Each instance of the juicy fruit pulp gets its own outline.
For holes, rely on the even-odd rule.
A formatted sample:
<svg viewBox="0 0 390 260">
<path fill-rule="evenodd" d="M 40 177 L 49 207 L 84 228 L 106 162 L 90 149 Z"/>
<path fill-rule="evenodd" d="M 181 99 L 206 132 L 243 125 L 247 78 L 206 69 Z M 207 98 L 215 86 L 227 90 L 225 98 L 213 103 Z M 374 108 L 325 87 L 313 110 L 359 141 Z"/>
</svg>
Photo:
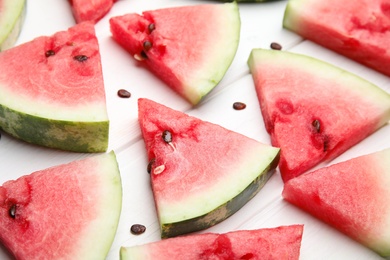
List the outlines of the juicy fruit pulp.
<svg viewBox="0 0 390 260">
<path fill-rule="evenodd" d="M 357 76 L 326 63 L 307 56 L 280 51 L 255 49 L 251 53 L 248 62 L 254 81 L 266 129 L 270 133 L 272 144 L 281 148 L 281 157 L 279 166 L 284 182 L 299 175 L 325 160 L 329 160 L 337 156 L 372 133 L 390 120 L 390 95 L 378 87 Z"/>
<path fill-rule="evenodd" d="M 390 42 L 390 1 L 376 0 L 344 1 L 332 0 L 328 1 L 308 0 L 290 0 L 287 5 L 283 23 L 284 27 L 293 31 L 308 39 L 313 41 L 370 67 L 390 76 L 390 52 L 388 49 Z"/>
<path fill-rule="evenodd" d="M 72 8 L 73 14 L 77 23 L 85 22 L 86 21 L 90 21 L 95 23 L 98 21 L 107 14 L 112 7 L 114 0 L 92 0 L 94 1 L 86 0 L 69 0 L 70 3 Z"/>
<path fill-rule="evenodd" d="M 171 238 L 156 242 L 132 247 L 122 247 L 120 252 L 121 260 L 132 259 L 139 259 L 148 260 L 157 259 L 161 260 L 182 259 L 190 260 L 209 259 L 280 259 L 299 260 L 301 242 L 303 229 L 303 225 L 292 225 L 290 226 L 282 226 L 274 228 L 267 228 L 255 230 L 250 230 L 234 231 L 222 234 L 210 233 L 203 234 L 182 236 L 177 238 Z"/>
<path fill-rule="evenodd" d="M 287 182 L 284 187 L 283 196 L 286 200 L 292 203 L 327 223 L 333 226 L 347 235 L 377 252 L 383 256 L 390 256 L 390 206 L 388 201 L 390 196 L 390 148 L 382 151 L 359 157 L 308 173 L 300 176 Z"/>
<path fill-rule="evenodd" d="M 17 40 L 23 25 L 26 9 L 26 0 L 0 0 L 0 52 L 4 50 L 8 49 L 14 46 L 14 45 Z"/>
<path fill-rule="evenodd" d="M 195 105 L 216 86 L 223 77 L 232 62 L 238 47 L 240 32 L 240 22 L 239 11 L 236 3 L 229 4 L 213 4 L 170 8 L 147 11 L 140 15 L 136 13 L 110 18 L 111 31 L 114 39 L 138 60 L 146 65 L 152 71 L 178 93 Z"/>
<path fill-rule="evenodd" d="M 115 235 L 121 210 L 122 189 L 120 176 L 115 154 L 110 152 L 39 171 L 23 176 L 16 180 L 5 182 L 0 188 L 0 242 L 18 259 L 104 259 L 110 248 Z"/>
<path fill-rule="evenodd" d="M 273 173 L 279 158 L 279 149 L 259 142 L 211 123 L 190 116 L 147 99 L 139 99 L 139 121 L 148 155 L 153 193 L 160 223 L 162 237 L 171 237 L 207 228 L 222 221 L 236 212 L 261 189 Z"/>
<path fill-rule="evenodd" d="M 109 123 L 106 108 L 105 93 L 98 42 L 96 38 L 93 24 L 85 22 L 72 27 L 67 31 L 61 31 L 49 37 L 43 36 L 26 43 L 0 53 L 0 120 L 0 127 L 10 135 L 31 143 L 54 148 L 79 152 L 101 152 L 107 149 Z"/>
</svg>

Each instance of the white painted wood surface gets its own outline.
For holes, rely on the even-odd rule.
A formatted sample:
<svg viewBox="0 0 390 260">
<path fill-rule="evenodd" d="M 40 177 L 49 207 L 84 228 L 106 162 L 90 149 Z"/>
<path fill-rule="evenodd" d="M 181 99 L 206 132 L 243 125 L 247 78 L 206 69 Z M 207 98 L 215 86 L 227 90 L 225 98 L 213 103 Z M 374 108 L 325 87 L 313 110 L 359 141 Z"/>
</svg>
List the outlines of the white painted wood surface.
<svg viewBox="0 0 390 260">
<path fill-rule="evenodd" d="M 197 107 L 193 107 L 145 69 L 138 67 L 130 55 L 114 42 L 110 34 L 108 21 L 110 17 L 127 13 L 173 6 L 202 4 L 211 2 L 196 0 L 119 0 L 108 15 L 96 24 L 96 29 L 100 45 L 110 121 L 110 136 L 109 149 L 116 152 L 121 172 L 123 185 L 123 208 L 117 234 L 107 259 L 119 259 L 119 246 L 130 246 L 159 240 L 159 228 L 149 183 L 149 176 L 146 172 L 147 160 L 143 141 L 140 135 L 137 118 L 137 98 L 146 97 L 169 106 L 243 134 L 265 143 L 270 143 L 269 137 L 265 130 L 252 79 L 246 62 L 252 48 L 260 47 L 269 48 L 270 43 L 275 41 L 281 44 L 284 50 L 307 54 L 324 60 L 346 69 L 367 79 L 390 92 L 390 79 L 385 76 L 301 38 L 297 35 L 282 28 L 282 19 L 287 0 L 266 3 L 248 4 L 239 4 L 242 23 L 240 45 L 236 56 L 224 79 Z M 301 250 L 301 259 L 381 259 L 377 254 L 355 242 L 337 231 L 282 200 L 281 193 L 283 186 L 278 170 L 267 184 L 248 204 L 227 220 L 203 232 L 225 232 L 241 229 L 253 229 L 300 223 L 305 224 Z M 0 143 L 0 183 L 41 169 L 93 155 L 58 151 L 31 145 L 14 139 L 2 132 Z M 25 42 L 42 35 L 50 35 L 60 30 L 64 30 L 75 24 L 67 0 L 28 0 L 26 21 L 18 43 Z M 330 163 L 341 161 L 360 155 L 390 147 L 390 125 L 387 125 Z M 130 226 L 136 223 L 144 224 L 147 228 L 144 234 L 136 236 L 130 233 Z M 132 94 L 131 99 L 122 99 L 117 96 L 117 91 L 120 87 L 129 90 Z M 246 110 L 237 111 L 231 108 L 234 101 L 240 101 L 247 104 Z M 4 248 L 0 248 L 0 259 L 10 259 Z"/>
</svg>

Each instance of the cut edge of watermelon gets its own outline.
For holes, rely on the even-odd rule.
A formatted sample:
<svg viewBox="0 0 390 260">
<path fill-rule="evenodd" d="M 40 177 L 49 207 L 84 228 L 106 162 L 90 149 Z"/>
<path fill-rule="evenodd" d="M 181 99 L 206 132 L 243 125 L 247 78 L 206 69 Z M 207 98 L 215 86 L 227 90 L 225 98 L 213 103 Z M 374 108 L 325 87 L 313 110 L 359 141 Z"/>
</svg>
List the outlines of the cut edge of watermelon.
<svg viewBox="0 0 390 260">
<path fill-rule="evenodd" d="M 80 238 L 80 247 L 85 249 L 77 253 L 76 251 L 74 256 L 80 257 L 80 259 L 98 259 L 107 255 L 111 247 L 116 234 L 121 213 L 122 205 L 122 188 L 120 172 L 114 151 L 110 151 L 110 152 L 91 157 L 90 159 L 96 161 L 97 169 L 101 174 L 97 173 L 101 178 L 100 182 L 101 192 L 100 196 L 101 200 L 99 206 L 95 207 L 100 211 L 98 211 L 96 220 L 89 222 L 89 227 L 85 230 L 83 238 Z M 107 208 L 114 209 L 107 213 Z"/>
<path fill-rule="evenodd" d="M 26 0 L 5 0 L 1 2 L 3 2 L 3 6 L 0 6 L 1 11 L 0 24 L 0 52 L 7 49 L 13 47 L 17 40 L 22 29 L 24 23 L 26 12 Z"/>
<path fill-rule="evenodd" d="M 157 203 L 158 216 L 161 228 L 161 238 L 177 236 L 183 234 L 201 230 L 208 228 L 224 220 L 232 215 L 240 209 L 260 191 L 274 173 L 279 160 L 279 148 L 260 144 L 258 147 L 253 147 L 246 153 L 241 154 L 244 159 L 242 164 L 235 169 L 231 169 L 231 178 L 227 178 L 227 181 L 220 181 L 215 183 L 207 190 L 203 190 L 198 194 L 192 194 L 174 204 Z M 269 154 L 268 158 L 263 157 L 259 159 L 259 154 Z M 243 172 L 248 173 L 242 178 L 239 173 Z M 226 189 L 233 192 L 226 193 Z"/>
</svg>

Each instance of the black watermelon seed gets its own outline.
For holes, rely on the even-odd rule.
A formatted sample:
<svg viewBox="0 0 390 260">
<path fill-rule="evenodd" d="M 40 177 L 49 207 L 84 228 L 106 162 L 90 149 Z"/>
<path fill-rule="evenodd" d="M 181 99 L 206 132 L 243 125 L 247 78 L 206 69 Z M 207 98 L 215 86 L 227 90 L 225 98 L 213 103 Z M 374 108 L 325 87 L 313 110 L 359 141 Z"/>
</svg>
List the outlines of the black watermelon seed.
<svg viewBox="0 0 390 260">
<path fill-rule="evenodd" d="M 78 56 L 74 56 L 74 59 L 80 62 L 84 62 L 84 61 L 88 60 L 88 57 L 84 55 L 76 55 Z"/>
<path fill-rule="evenodd" d="M 143 47 L 145 51 L 149 51 L 152 47 L 152 43 L 150 41 L 146 41 L 143 43 Z"/>
<path fill-rule="evenodd" d="M 130 230 L 132 234 L 137 235 L 144 233 L 146 231 L 146 227 L 143 225 L 139 224 L 135 224 L 131 226 Z"/>
<path fill-rule="evenodd" d="M 312 126 L 313 126 L 315 131 L 318 133 L 319 133 L 321 129 L 321 125 L 319 120 L 315 119 L 314 121 L 313 119 Z"/>
<path fill-rule="evenodd" d="M 279 43 L 273 42 L 270 44 L 271 49 L 276 50 L 282 50 L 282 47 Z"/>
<path fill-rule="evenodd" d="M 142 59 L 147 59 L 148 58 L 145 52 L 146 51 L 141 51 L 141 53 L 140 54 Z"/>
<path fill-rule="evenodd" d="M 128 91 L 124 89 L 120 89 L 119 91 L 118 89 L 117 95 L 122 98 L 129 98 L 131 97 L 131 93 Z"/>
<path fill-rule="evenodd" d="M 163 137 L 164 142 L 168 143 L 172 142 L 172 135 L 170 131 L 166 130 L 164 130 L 162 134 L 162 139 Z"/>
<path fill-rule="evenodd" d="M 150 175 L 152 168 L 152 167 L 155 161 L 155 158 L 154 158 L 150 160 L 147 166 L 147 171 Z"/>
<path fill-rule="evenodd" d="M 9 210 L 9 214 L 11 218 L 15 219 L 16 215 L 16 204 L 12 204 Z"/>
<path fill-rule="evenodd" d="M 45 56 L 47 57 L 54 56 L 55 55 L 55 51 L 53 50 L 49 50 L 45 52 Z"/>
<path fill-rule="evenodd" d="M 150 33 L 155 30 L 155 25 L 156 24 L 153 23 L 149 24 L 148 28 L 149 32 Z"/>
<path fill-rule="evenodd" d="M 233 104 L 233 108 L 236 110 L 242 110 L 246 108 L 246 104 L 241 102 L 234 102 Z"/>
</svg>

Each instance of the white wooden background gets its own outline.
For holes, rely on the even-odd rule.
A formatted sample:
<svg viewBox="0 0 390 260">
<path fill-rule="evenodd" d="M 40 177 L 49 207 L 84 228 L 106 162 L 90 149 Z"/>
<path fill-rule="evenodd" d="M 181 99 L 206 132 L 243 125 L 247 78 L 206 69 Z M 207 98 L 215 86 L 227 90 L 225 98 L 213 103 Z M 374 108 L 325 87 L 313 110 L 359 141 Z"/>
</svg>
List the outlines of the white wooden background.
<svg viewBox="0 0 390 260">
<path fill-rule="evenodd" d="M 236 57 L 221 83 L 195 108 L 173 92 L 167 86 L 145 69 L 138 67 L 132 57 L 114 42 L 110 34 L 108 21 L 110 17 L 127 13 L 173 6 L 192 5 L 217 2 L 199 0 L 119 0 L 107 16 L 97 23 L 96 28 L 100 44 L 109 115 L 111 123 L 109 149 L 116 152 L 121 172 L 123 185 L 123 208 L 117 234 L 107 259 L 119 259 L 119 246 L 130 246 L 159 240 L 159 228 L 149 184 L 149 176 L 146 171 L 147 159 L 137 120 L 137 98 L 146 97 L 171 107 L 220 125 L 265 143 L 270 143 L 269 135 L 265 131 L 252 79 L 246 62 L 252 48 L 260 47 L 269 48 L 270 43 L 274 41 L 280 43 L 284 50 L 307 54 L 329 62 L 358 74 L 390 92 L 390 83 L 389 78 L 306 40 L 282 28 L 282 19 L 287 0 L 266 3 L 248 4 L 239 4 L 242 24 L 240 44 Z M 203 232 L 226 232 L 234 230 L 262 228 L 301 223 L 305 224 L 301 250 L 301 259 L 381 259 L 378 255 L 284 201 L 281 196 L 283 184 L 278 171 L 265 186 L 248 204 L 227 220 Z M 58 151 L 31 145 L 14 139 L 2 132 L 0 143 L 0 184 L 6 181 L 34 171 L 94 155 Z M 42 35 L 50 35 L 60 30 L 64 30 L 75 24 L 67 0 L 28 0 L 27 15 L 18 43 L 25 42 Z M 390 125 L 387 125 L 330 163 L 341 161 L 360 155 L 390 147 Z M 144 224 L 147 228 L 144 234 L 136 236 L 129 233 L 130 226 L 136 223 Z M 130 99 L 122 99 L 117 96 L 117 90 L 123 88 L 129 90 L 132 95 Z M 245 110 L 237 111 L 232 108 L 232 104 L 238 100 L 248 105 Z M 10 259 L 4 248 L 0 248 L 0 259 Z"/>
</svg>

